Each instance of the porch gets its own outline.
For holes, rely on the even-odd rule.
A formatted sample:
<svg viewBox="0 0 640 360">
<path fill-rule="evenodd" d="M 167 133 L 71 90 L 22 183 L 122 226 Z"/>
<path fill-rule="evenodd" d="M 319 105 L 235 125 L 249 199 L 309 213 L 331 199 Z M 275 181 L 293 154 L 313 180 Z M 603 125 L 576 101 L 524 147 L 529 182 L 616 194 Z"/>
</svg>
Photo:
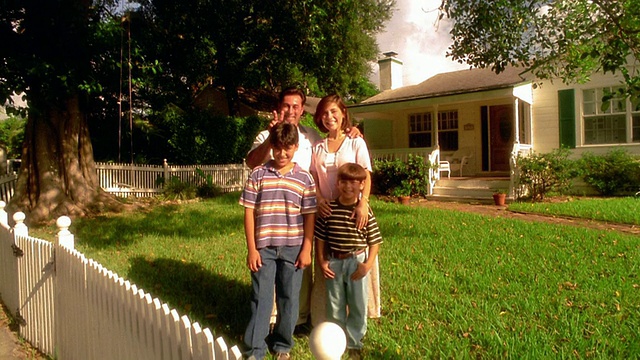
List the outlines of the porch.
<svg viewBox="0 0 640 360">
<path fill-rule="evenodd" d="M 429 167 L 427 199 L 438 201 L 450 201 L 476 203 L 493 203 L 493 193 L 498 192 L 506 193 L 508 202 L 513 201 L 517 196 L 518 173 L 516 163 L 518 156 L 528 156 L 532 150 L 531 145 L 515 143 L 511 148 L 511 152 L 506 155 L 509 165 L 509 171 L 496 171 L 492 172 L 480 171 L 463 171 L 461 167 L 465 162 L 456 163 L 442 160 L 439 148 L 371 149 L 371 157 L 375 160 L 391 160 L 396 159 L 407 161 L 409 155 L 420 156 L 424 158 Z M 457 170 L 454 166 L 458 166 Z"/>
</svg>

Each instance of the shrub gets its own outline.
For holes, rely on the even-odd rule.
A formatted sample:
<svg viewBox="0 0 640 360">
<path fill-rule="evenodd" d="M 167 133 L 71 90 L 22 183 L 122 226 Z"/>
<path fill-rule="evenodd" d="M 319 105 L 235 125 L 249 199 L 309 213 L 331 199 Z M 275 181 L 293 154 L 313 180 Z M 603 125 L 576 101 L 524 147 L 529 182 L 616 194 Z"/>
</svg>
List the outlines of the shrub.
<svg viewBox="0 0 640 360">
<path fill-rule="evenodd" d="M 518 156 L 516 164 L 519 171 L 519 175 L 518 186 L 524 186 L 529 198 L 534 201 L 540 201 L 544 199 L 545 195 L 552 191 L 561 193 L 567 190 L 571 183 L 571 179 L 577 176 L 575 161 L 569 160 L 568 157 L 570 153 L 568 149 L 557 149 L 549 153 L 539 154 L 533 153 L 528 156 Z"/>
<path fill-rule="evenodd" d="M 213 181 L 213 176 L 210 174 L 205 174 L 200 168 L 196 168 L 196 174 L 205 180 L 205 183 L 199 186 L 198 187 L 196 193 L 198 197 L 203 198 L 211 198 L 219 196 L 222 194 L 222 189 L 217 185 Z"/>
<path fill-rule="evenodd" d="M 593 187 L 602 195 L 608 196 L 622 193 L 630 191 L 636 192 L 640 186 L 640 163 L 624 149 L 615 149 L 604 155 L 596 155 L 592 153 L 584 153 L 579 161 L 580 167 L 580 172 L 585 182 Z"/>
<path fill-rule="evenodd" d="M 168 182 L 165 182 L 162 194 L 162 198 L 168 200 L 185 200 L 194 199 L 196 196 L 196 186 L 180 180 L 180 178 L 172 176 Z"/>
<path fill-rule="evenodd" d="M 407 162 L 398 159 L 390 160 L 374 160 L 374 170 L 372 176 L 373 192 L 378 194 L 393 195 L 394 189 L 402 187 L 410 187 L 410 194 L 427 195 L 427 189 L 429 169 L 428 161 L 425 161 L 424 157 L 415 155 L 409 155 Z"/>
</svg>

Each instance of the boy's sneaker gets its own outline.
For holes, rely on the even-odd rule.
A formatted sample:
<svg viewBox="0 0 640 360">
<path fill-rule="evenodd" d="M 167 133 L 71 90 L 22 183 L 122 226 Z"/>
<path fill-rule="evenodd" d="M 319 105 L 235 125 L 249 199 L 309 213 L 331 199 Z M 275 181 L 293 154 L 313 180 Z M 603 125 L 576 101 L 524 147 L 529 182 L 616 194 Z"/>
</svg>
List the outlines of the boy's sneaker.
<svg viewBox="0 0 640 360">
<path fill-rule="evenodd" d="M 289 360 L 291 358 L 289 353 L 279 352 L 277 353 L 276 354 L 276 360 Z"/>
<path fill-rule="evenodd" d="M 361 349 L 348 349 L 348 359 L 351 360 L 361 360 L 362 358 Z"/>
</svg>

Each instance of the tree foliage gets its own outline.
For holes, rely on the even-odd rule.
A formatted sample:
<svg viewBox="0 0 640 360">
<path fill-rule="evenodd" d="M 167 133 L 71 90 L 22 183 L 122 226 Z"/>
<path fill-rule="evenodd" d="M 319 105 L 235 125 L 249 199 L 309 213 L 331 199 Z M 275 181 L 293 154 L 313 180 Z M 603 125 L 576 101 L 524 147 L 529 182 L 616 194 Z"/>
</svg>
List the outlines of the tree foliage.
<svg viewBox="0 0 640 360">
<path fill-rule="evenodd" d="M 476 67 L 489 67 L 499 73 L 508 65 L 519 65 L 531 70 L 534 75 L 541 79 L 559 78 L 566 82 L 586 82 L 594 71 L 621 72 L 627 85 L 627 93 L 640 95 L 640 77 L 637 72 L 626 67 L 629 61 L 635 64 L 640 57 L 640 2 L 633 0 L 497 0 L 442 0 L 441 17 L 446 15 L 454 21 L 451 33 L 453 42 L 447 54 L 455 60 Z"/>
</svg>

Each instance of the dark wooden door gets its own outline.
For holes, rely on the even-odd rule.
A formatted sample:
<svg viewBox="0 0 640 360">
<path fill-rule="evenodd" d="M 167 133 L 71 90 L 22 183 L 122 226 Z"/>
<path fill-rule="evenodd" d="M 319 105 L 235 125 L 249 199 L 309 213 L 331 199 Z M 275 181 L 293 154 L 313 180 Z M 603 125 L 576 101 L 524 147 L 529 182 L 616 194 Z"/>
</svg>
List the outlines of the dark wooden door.
<svg viewBox="0 0 640 360">
<path fill-rule="evenodd" d="M 509 161 L 510 155 L 513 145 L 514 134 L 513 105 L 500 105 L 489 107 L 490 127 L 489 135 L 490 141 L 490 171 L 510 171 Z"/>
</svg>

